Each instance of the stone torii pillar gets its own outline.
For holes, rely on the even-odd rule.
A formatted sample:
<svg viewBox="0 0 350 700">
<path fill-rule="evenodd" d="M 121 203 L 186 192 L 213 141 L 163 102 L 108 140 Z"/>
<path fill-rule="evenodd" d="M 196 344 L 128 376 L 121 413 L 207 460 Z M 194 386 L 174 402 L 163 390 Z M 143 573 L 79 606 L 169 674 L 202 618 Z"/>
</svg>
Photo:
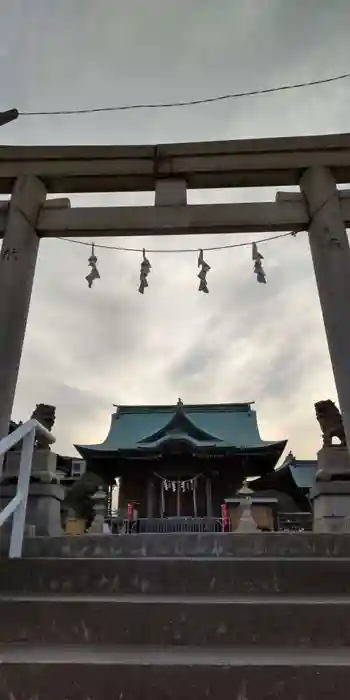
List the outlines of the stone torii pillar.
<svg viewBox="0 0 350 700">
<path fill-rule="evenodd" d="M 343 218 L 335 180 L 330 170 L 324 167 L 316 167 L 306 170 L 299 183 L 307 204 L 310 217 L 309 240 L 318 290 L 335 381 L 349 452 L 350 450 L 350 248 Z"/>
<path fill-rule="evenodd" d="M 0 258 L 0 440 L 8 434 L 21 356 L 29 309 L 38 250 L 39 240 L 35 228 L 40 210 L 46 199 L 46 190 L 44 185 L 36 176 L 24 175 L 18 178 L 14 187 L 9 207 L 7 220 Z"/>
</svg>

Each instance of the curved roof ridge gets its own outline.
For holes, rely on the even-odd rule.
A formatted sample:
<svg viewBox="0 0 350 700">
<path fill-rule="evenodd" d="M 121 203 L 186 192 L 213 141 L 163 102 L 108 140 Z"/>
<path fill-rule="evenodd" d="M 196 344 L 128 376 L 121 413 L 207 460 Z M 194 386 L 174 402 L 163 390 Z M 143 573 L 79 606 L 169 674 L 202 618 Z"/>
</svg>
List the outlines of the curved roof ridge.
<svg viewBox="0 0 350 700">
<path fill-rule="evenodd" d="M 184 435 L 190 438 L 194 438 L 200 441 L 213 442 L 221 442 L 221 438 L 210 433 L 197 425 L 195 421 L 187 414 L 186 409 L 180 398 L 175 409 L 175 410 L 167 423 L 152 434 L 142 439 L 138 440 L 138 444 L 145 444 L 157 442 L 163 442 L 170 438 L 174 439 L 175 435 Z"/>
<path fill-rule="evenodd" d="M 112 404 L 117 409 L 114 415 L 121 414 L 121 415 L 130 414 L 142 414 L 151 412 L 154 413 L 173 412 L 176 405 L 172 404 L 144 404 L 140 405 L 132 404 Z M 206 412 L 213 410 L 218 412 L 222 411 L 243 410 L 241 409 L 248 411 L 255 401 L 251 401 L 247 402 L 202 403 L 183 404 L 187 412 L 188 411 L 200 411 Z"/>
</svg>

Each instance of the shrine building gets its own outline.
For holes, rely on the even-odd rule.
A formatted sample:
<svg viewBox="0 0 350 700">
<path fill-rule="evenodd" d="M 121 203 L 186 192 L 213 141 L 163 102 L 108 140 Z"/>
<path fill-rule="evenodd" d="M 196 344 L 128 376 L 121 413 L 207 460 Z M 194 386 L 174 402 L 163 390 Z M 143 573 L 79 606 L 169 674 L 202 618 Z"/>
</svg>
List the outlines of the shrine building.
<svg viewBox="0 0 350 700">
<path fill-rule="evenodd" d="M 260 437 L 256 414 L 251 403 L 186 405 L 180 399 L 175 406 L 120 406 L 112 416 L 110 429 L 106 440 L 100 444 L 75 446 L 87 465 L 87 470 L 99 474 L 110 486 L 119 478 L 119 510 L 124 513 L 128 503 L 134 503 L 140 517 L 220 517 L 224 499 L 235 494 L 247 477 L 266 477 L 272 473 L 286 446 L 286 440 L 264 441 Z"/>
</svg>

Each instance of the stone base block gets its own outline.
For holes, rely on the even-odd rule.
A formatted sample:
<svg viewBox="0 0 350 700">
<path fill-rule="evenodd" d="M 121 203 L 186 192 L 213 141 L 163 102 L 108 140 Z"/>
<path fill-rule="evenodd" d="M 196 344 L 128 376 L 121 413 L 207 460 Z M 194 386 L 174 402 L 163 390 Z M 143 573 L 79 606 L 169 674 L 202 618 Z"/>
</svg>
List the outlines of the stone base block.
<svg viewBox="0 0 350 700">
<path fill-rule="evenodd" d="M 26 525 L 33 525 L 35 528 L 35 534 L 38 535 L 60 536 L 62 534 L 61 513 L 61 503 L 64 498 L 65 492 L 64 488 L 57 484 L 30 483 L 27 506 L 26 519 Z M 16 495 L 17 485 L 1 485 L 0 492 L 0 509 L 2 510 L 12 498 Z M 10 529 L 10 523 L 5 523 L 4 527 L 5 531 Z"/>
<path fill-rule="evenodd" d="M 257 527 L 255 522 L 252 516 L 252 513 L 250 505 L 246 507 L 243 506 L 239 507 L 240 515 L 239 521 L 234 531 L 237 533 L 246 533 L 257 532 Z M 232 524 L 232 518 L 231 521 Z"/>
<path fill-rule="evenodd" d="M 325 447 L 320 450 L 317 455 L 317 459 L 318 465 L 316 473 L 316 481 L 330 481 L 335 477 L 350 480 L 350 456 L 347 448 L 339 445 L 335 445 L 331 447 Z"/>
<path fill-rule="evenodd" d="M 45 483 L 58 482 L 58 477 L 56 472 L 57 464 L 57 455 L 49 450 L 40 449 L 34 451 L 33 456 L 31 475 L 42 482 Z M 5 469 L 3 475 L 2 480 L 3 484 L 10 480 L 17 479 L 19 472 L 21 455 L 21 451 L 7 452 Z"/>
<path fill-rule="evenodd" d="M 346 532 L 350 532 L 350 481 L 332 481 L 322 482 L 317 482 L 310 495 L 313 501 L 313 528 L 315 532 L 326 532 L 331 533 Z"/>
</svg>

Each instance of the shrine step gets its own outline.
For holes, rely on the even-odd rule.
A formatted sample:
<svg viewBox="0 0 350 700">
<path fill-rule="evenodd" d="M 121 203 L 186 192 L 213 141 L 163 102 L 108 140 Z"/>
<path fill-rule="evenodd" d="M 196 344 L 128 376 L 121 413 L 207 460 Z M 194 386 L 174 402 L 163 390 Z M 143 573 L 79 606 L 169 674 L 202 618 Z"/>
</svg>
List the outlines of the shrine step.
<svg viewBox="0 0 350 700">
<path fill-rule="evenodd" d="M 91 647 L 87 649 L 61 647 L 27 648 L 13 646 L 5 650 L 0 649 L 0 700 L 29 700 L 104 700 L 110 698 L 121 700 L 215 700 L 219 698 L 231 698 L 235 700 L 297 700 L 332 700 L 348 700 L 350 683 L 350 653 L 348 649 L 340 648 L 313 651 L 309 650 L 269 648 L 255 650 L 209 649 L 185 648 L 168 651 L 162 648 L 130 649 Z"/>
<path fill-rule="evenodd" d="M 170 598 L 132 596 L 115 598 L 83 596 L 67 597 L 49 596 L 38 598 L 0 598 L 0 644 L 53 645 L 70 644 L 85 646 L 90 644 L 99 645 L 148 646 L 157 645 L 165 648 L 173 646 L 213 647 L 255 647 L 302 648 L 350 647 L 350 598 L 241 598 L 222 599 L 186 597 Z"/>
<path fill-rule="evenodd" d="M 350 538 L 348 534 L 325 534 L 276 532 L 278 533 L 234 534 L 213 533 L 191 534 L 157 534 L 123 535 L 92 535 L 53 537 L 30 537 L 24 539 L 24 557 L 110 558 L 141 557 L 268 557 L 350 557 Z M 0 543 L 0 547 L 4 555 L 8 550 L 8 544 L 3 539 Z"/>
<path fill-rule="evenodd" d="M 0 560 L 0 594 L 56 594 L 119 595 L 123 594 L 232 596 L 262 595 L 325 596 L 343 596 L 350 593 L 350 558 L 268 558 L 264 557 L 248 558 L 178 558 L 168 559 L 163 557 L 158 559 L 145 558 L 107 559 L 36 559 Z"/>
</svg>

